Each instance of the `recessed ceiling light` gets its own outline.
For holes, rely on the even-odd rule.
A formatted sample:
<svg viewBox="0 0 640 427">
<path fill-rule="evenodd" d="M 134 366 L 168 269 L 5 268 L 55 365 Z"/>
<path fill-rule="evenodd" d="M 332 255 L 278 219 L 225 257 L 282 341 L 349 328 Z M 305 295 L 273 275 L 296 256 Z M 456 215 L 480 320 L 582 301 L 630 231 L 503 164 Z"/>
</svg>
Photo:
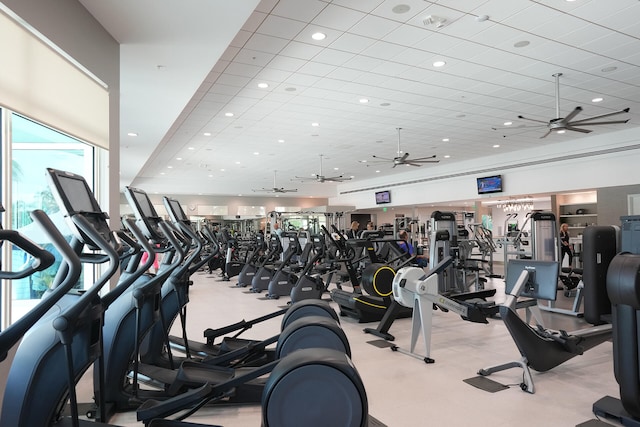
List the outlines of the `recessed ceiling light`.
<svg viewBox="0 0 640 427">
<path fill-rule="evenodd" d="M 266 83 L 259 83 L 258 86 L 260 88 L 267 88 L 270 86 Z"/>
<path fill-rule="evenodd" d="M 592 101 L 594 103 L 602 102 L 603 100 L 603 98 L 601 97 L 595 97 L 597 98 L 593 98 Z"/>
<path fill-rule="evenodd" d="M 332 168 L 336 171 L 340 169 L 337 167 Z"/>
<path fill-rule="evenodd" d="M 195 147 L 188 147 L 188 150 L 195 150 Z"/>
<path fill-rule="evenodd" d="M 405 4 L 398 4 L 392 8 L 392 12 L 398 14 L 402 14 L 408 12 L 411 8 L 409 5 Z"/>
<path fill-rule="evenodd" d="M 209 132 L 204 132 L 203 135 L 206 136 L 210 136 L 213 135 Z"/>
<path fill-rule="evenodd" d="M 360 103 L 365 104 L 369 102 L 369 100 L 365 98 L 361 98 L 359 101 Z"/>
<path fill-rule="evenodd" d="M 225 113 L 225 116 L 228 117 L 233 117 L 234 115 L 234 113 L 230 112 Z"/>
<path fill-rule="evenodd" d="M 165 175 L 165 172 L 160 172 L 160 175 Z"/>
<path fill-rule="evenodd" d="M 261 153 L 257 152 L 253 152 L 254 155 L 258 155 Z"/>
<path fill-rule="evenodd" d="M 174 167 L 170 165 L 166 167 L 169 169 L 172 169 Z"/>
<path fill-rule="evenodd" d="M 177 156 L 176 160 L 180 161 L 184 159 L 182 157 L 178 157 Z"/>
<path fill-rule="evenodd" d="M 321 32 L 317 32 L 311 35 L 312 39 L 317 40 L 315 41 L 320 41 L 325 39 L 327 35 Z"/>
<path fill-rule="evenodd" d="M 517 48 L 520 48 L 528 46 L 531 43 L 528 41 L 524 40 L 522 41 L 516 42 L 513 46 Z"/>
<path fill-rule="evenodd" d="M 223 168 L 219 170 L 222 172 L 225 172 L 225 169 Z"/>
<path fill-rule="evenodd" d="M 506 121 L 508 122 L 504 122 L 503 125 L 506 126 L 511 126 L 513 123 L 510 121 Z"/>
<path fill-rule="evenodd" d="M 489 18 L 489 16 L 485 14 L 486 15 L 480 15 L 476 17 L 476 21 L 479 22 L 484 22 L 488 20 Z"/>
<path fill-rule="evenodd" d="M 286 141 L 283 139 L 278 139 L 278 143 L 283 143 Z"/>
<path fill-rule="evenodd" d="M 320 126 L 319 125 L 319 123 L 315 122 L 311 124 L 311 126 L 316 127 Z"/>
<path fill-rule="evenodd" d="M 374 172 L 379 173 L 380 173 L 380 170 L 377 170 Z"/>
<path fill-rule="evenodd" d="M 126 134 L 129 136 L 134 137 L 138 136 L 138 134 L 134 132 L 130 132 Z"/>
<path fill-rule="evenodd" d="M 433 66 L 436 67 L 441 67 L 447 64 L 445 63 L 447 62 L 440 60 L 433 62 Z"/>
<path fill-rule="evenodd" d="M 367 163 L 367 160 L 361 160 L 358 162 L 363 163 Z"/>
<path fill-rule="evenodd" d="M 446 158 L 450 158 L 450 155 L 445 155 L 442 157 Z"/>
<path fill-rule="evenodd" d="M 207 176 L 210 178 L 211 178 L 214 176 L 211 174 Z"/>
<path fill-rule="evenodd" d="M 565 130 L 558 130 L 557 133 L 560 134 L 564 134 L 565 132 Z"/>
<path fill-rule="evenodd" d="M 236 161 L 235 164 L 238 165 L 240 164 L 240 161 Z"/>
<path fill-rule="evenodd" d="M 449 142 L 449 138 L 444 138 L 443 137 L 442 142 Z"/>
<path fill-rule="evenodd" d="M 617 70 L 617 67 L 615 66 L 608 66 L 610 67 L 606 67 L 601 70 L 603 72 L 611 72 Z"/>
<path fill-rule="evenodd" d="M 351 175 L 350 178 L 353 179 L 356 177 L 353 175 Z"/>
<path fill-rule="evenodd" d="M 494 146 L 493 144 L 493 148 L 498 148 L 501 146 L 499 144 L 495 144 Z"/>
</svg>

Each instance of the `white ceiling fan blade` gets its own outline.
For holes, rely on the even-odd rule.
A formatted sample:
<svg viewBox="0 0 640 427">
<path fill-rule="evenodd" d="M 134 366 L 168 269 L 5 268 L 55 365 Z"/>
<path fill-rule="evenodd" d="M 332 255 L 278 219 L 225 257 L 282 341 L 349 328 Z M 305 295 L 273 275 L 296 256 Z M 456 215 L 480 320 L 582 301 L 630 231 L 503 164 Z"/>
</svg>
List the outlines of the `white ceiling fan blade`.
<svg viewBox="0 0 640 427">
<path fill-rule="evenodd" d="M 400 157 L 399 162 L 401 162 L 401 163 L 406 161 L 409 155 L 409 153 L 407 152 L 405 153 Z"/>
<path fill-rule="evenodd" d="M 546 138 L 552 131 L 550 128 L 544 135 L 539 138 L 541 139 Z"/>
<path fill-rule="evenodd" d="M 583 129 L 574 127 L 570 125 L 565 126 L 565 128 L 566 130 L 578 132 L 583 133 L 591 133 L 592 131 L 587 129 Z"/>
<path fill-rule="evenodd" d="M 577 121 L 574 121 L 573 124 L 579 124 L 581 125 L 592 120 L 597 120 L 603 118 L 609 117 L 620 114 L 627 113 L 629 112 L 630 108 L 626 108 L 626 109 L 614 112 L 582 119 Z"/>
<path fill-rule="evenodd" d="M 374 155 L 372 157 L 376 159 L 378 159 L 384 161 L 392 161 L 395 159 L 390 158 L 382 157 Z"/>
<path fill-rule="evenodd" d="M 570 122 L 573 118 L 583 110 L 582 107 L 578 106 L 579 107 L 575 107 L 573 111 L 562 120 L 562 121 L 566 123 Z"/>
<path fill-rule="evenodd" d="M 421 167 L 422 165 L 420 163 L 414 162 L 410 160 L 411 161 L 407 161 L 403 164 L 410 166 Z"/>
<path fill-rule="evenodd" d="M 616 124 L 623 124 L 628 123 L 629 119 L 625 120 L 612 121 L 598 122 L 582 122 L 584 121 L 577 122 L 573 122 L 566 124 L 571 126 L 575 125 L 582 126 L 605 125 Z"/>
<path fill-rule="evenodd" d="M 529 118 L 519 115 L 518 118 L 521 119 L 535 122 L 542 123 L 546 125 L 549 124 L 547 123 L 549 122 L 545 121 L 534 119 Z"/>
<path fill-rule="evenodd" d="M 436 157 L 436 155 L 431 155 L 433 156 L 428 156 L 417 158 L 410 159 L 410 161 L 414 162 L 419 161 L 426 161 L 431 159 L 435 159 Z"/>
</svg>

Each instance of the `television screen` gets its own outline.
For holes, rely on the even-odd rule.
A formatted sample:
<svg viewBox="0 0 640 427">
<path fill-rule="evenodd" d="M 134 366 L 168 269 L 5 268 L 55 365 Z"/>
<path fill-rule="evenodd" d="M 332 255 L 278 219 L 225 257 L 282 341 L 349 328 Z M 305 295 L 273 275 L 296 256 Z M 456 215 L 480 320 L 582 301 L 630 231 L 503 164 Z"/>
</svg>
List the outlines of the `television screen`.
<svg viewBox="0 0 640 427">
<path fill-rule="evenodd" d="M 477 178 L 477 188 L 478 194 L 483 194 L 494 193 L 503 191 L 503 181 L 501 175 L 492 176 Z"/>
<path fill-rule="evenodd" d="M 385 191 L 376 192 L 375 194 L 376 204 L 383 204 L 390 203 L 391 201 L 390 195 L 390 191 L 387 190 Z"/>
</svg>

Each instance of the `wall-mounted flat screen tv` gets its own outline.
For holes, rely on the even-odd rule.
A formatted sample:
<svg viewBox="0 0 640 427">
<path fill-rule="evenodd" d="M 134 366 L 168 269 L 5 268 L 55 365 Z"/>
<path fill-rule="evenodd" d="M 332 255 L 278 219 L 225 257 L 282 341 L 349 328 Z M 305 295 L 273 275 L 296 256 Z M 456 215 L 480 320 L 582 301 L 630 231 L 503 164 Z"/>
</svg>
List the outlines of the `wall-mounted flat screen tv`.
<svg viewBox="0 0 640 427">
<path fill-rule="evenodd" d="M 501 175 L 494 175 L 496 176 L 481 177 L 477 179 L 477 190 L 478 194 L 485 194 L 501 192 L 503 191 L 503 180 Z"/>
<path fill-rule="evenodd" d="M 387 190 L 385 191 L 376 192 L 375 195 L 376 204 L 386 204 L 391 202 L 390 191 Z"/>
</svg>

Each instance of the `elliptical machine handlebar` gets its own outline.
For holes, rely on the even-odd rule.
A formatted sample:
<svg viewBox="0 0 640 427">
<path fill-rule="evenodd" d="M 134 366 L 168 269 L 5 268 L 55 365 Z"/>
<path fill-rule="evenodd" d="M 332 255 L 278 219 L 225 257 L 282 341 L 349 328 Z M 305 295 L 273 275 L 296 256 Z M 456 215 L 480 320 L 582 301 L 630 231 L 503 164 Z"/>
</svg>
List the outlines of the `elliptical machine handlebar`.
<svg viewBox="0 0 640 427">
<path fill-rule="evenodd" d="M 38 304 L 25 315 L 4 330 L 0 335 L 0 361 L 5 359 L 10 348 L 14 346 L 33 325 L 63 296 L 76 284 L 81 274 L 82 270 L 80 259 L 45 212 L 41 210 L 36 210 L 30 213 L 32 219 L 45 231 L 51 242 L 61 255 L 67 266 L 66 271 L 66 275 L 62 281 L 51 292 L 47 297 L 42 299 Z"/>
</svg>

